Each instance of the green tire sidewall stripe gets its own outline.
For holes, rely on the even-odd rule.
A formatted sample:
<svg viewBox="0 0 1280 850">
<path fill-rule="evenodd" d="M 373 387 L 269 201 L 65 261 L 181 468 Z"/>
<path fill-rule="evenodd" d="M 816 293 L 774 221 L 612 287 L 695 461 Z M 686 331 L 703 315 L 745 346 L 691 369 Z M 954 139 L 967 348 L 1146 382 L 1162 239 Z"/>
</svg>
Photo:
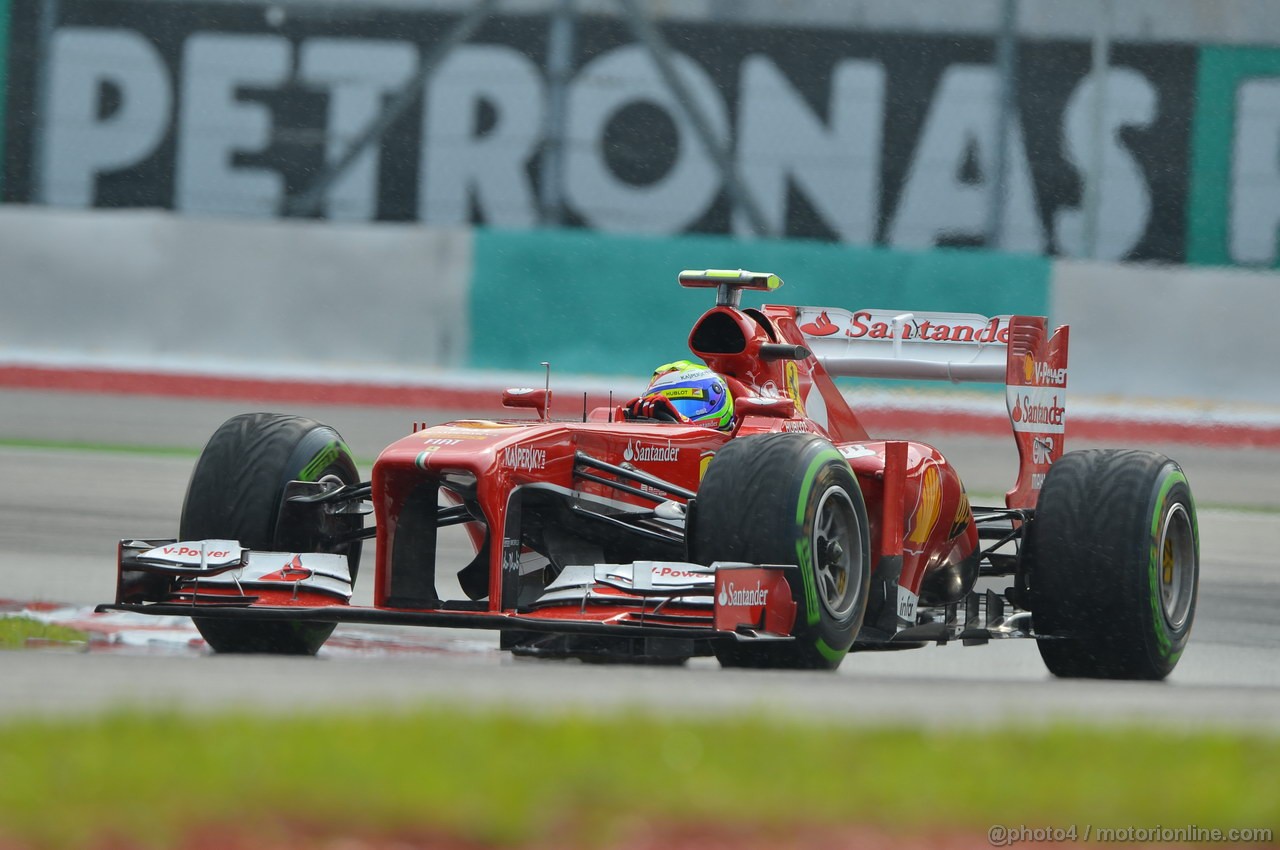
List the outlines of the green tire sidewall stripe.
<svg viewBox="0 0 1280 850">
<path fill-rule="evenodd" d="M 341 456 L 343 452 L 349 452 L 343 441 L 335 439 L 330 441 L 318 452 L 312 458 L 298 473 L 298 480 L 305 481 L 315 481 L 323 471 L 326 468 Z"/>
<path fill-rule="evenodd" d="M 828 645 L 824 639 L 820 638 L 816 642 L 815 646 L 818 652 L 824 657 L 832 661 L 838 661 L 847 654 L 847 650 L 838 650 Z"/>
<path fill-rule="evenodd" d="M 809 626 L 819 623 L 820 617 L 811 548 L 811 534 L 805 524 L 813 481 L 820 470 L 827 462 L 834 460 L 847 466 L 847 461 L 833 448 L 827 448 L 816 454 L 810 462 L 801 482 L 795 520 L 799 532 L 796 545 L 797 563 L 800 568 L 806 602 L 806 619 Z M 819 651 L 823 653 L 823 648 L 831 652 L 836 652 L 819 640 Z"/>
<path fill-rule="evenodd" d="M 1161 585 L 1162 554 L 1159 550 L 1159 538 L 1160 526 L 1165 514 L 1168 497 L 1172 489 L 1181 482 L 1188 494 L 1193 540 L 1198 551 L 1198 531 L 1194 507 L 1190 499 L 1190 488 L 1184 473 L 1175 467 L 1162 480 L 1155 497 L 1150 532 L 1148 581 L 1149 585 L 1149 596 L 1153 619 L 1153 630 L 1163 656 L 1174 662 L 1181 656 L 1181 649 L 1174 653 L 1169 628 L 1163 611 Z"/>
</svg>

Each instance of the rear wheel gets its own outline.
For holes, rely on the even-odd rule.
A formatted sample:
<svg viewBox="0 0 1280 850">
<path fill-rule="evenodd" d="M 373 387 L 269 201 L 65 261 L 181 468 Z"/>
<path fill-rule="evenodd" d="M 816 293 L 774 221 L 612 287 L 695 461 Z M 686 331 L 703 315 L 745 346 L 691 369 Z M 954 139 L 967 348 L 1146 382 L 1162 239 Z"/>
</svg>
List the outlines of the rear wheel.
<svg viewBox="0 0 1280 850">
<path fill-rule="evenodd" d="M 804 591 L 796 595 L 798 609 L 793 642 L 717 646 L 716 655 L 723 666 L 835 670 L 843 659 L 861 625 L 867 601 L 870 576 L 868 523 L 864 500 L 848 463 L 829 442 L 815 435 L 775 433 L 732 440 L 717 452 L 700 486 L 690 545 L 693 560 L 706 564 L 716 561 L 740 561 L 762 564 L 798 564 Z"/>
<path fill-rule="evenodd" d="M 1045 480 L 1034 519 L 1028 531 L 1027 552 L 1032 614 L 1040 652 L 1049 670 L 1056 676 L 1131 679 L 1163 679 L 1174 669 L 1185 646 L 1195 613 L 1199 566 L 1198 525 L 1188 481 L 1178 465 L 1163 455 L 1142 451 L 1092 450 L 1069 453 L 1053 464 Z"/>
<path fill-rule="evenodd" d="M 358 471 L 340 435 L 331 428 L 307 418 L 267 413 L 237 415 L 223 424 L 210 439 L 195 466 L 182 512 L 179 535 L 183 540 L 238 539 L 243 546 L 257 550 L 302 552 L 335 551 L 347 555 L 354 581 L 360 555 L 360 542 L 338 549 L 323 549 L 321 529 L 311 522 L 280 520 L 285 487 L 292 480 L 319 481 L 325 479 L 350 485 L 359 481 Z M 194 623 L 211 648 L 220 653 L 263 653 L 314 655 L 333 631 L 333 623 L 293 622 L 260 622 L 196 618 Z M 343 519 L 353 532 L 363 522 L 358 515 Z"/>
</svg>

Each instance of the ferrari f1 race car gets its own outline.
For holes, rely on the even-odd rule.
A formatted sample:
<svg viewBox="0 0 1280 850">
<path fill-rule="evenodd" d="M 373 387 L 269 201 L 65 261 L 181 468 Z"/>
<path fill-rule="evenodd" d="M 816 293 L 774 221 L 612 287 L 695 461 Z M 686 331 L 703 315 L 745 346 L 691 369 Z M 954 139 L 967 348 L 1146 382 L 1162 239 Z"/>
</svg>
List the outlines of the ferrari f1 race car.
<svg viewBox="0 0 1280 850">
<path fill-rule="evenodd" d="M 848 652 L 1009 638 L 1034 638 L 1049 670 L 1057 676 L 1159 679 L 1170 673 L 1186 645 L 1196 606 L 1199 555 L 1196 513 L 1188 481 L 1175 461 L 1147 451 L 1091 450 L 1064 454 L 1068 328 L 1049 333 L 1045 317 L 740 305 L 743 291 L 776 291 L 783 282 L 773 274 L 711 270 L 681 272 L 681 286 L 714 289 L 717 302 L 694 323 L 688 346 L 732 390 L 735 417 L 726 430 L 636 414 L 646 406 L 606 405 L 569 422 L 549 418 L 550 389 L 507 390 L 504 403 L 537 413 L 524 421 L 463 420 L 419 429 L 383 449 L 365 482 L 337 431 L 306 418 L 260 413 L 237 416 L 216 430 L 194 468 L 176 539 L 125 539 L 119 544 L 117 599 L 99 610 L 190 616 L 216 652 L 316 653 L 339 622 L 500 630 L 502 648 L 527 656 L 666 663 L 712 654 L 726 667 L 835 669 Z M 1003 383 L 1020 469 L 1001 506 L 972 506 L 956 469 L 931 445 L 870 436 L 833 379 L 844 376 Z M 476 551 L 468 564 L 437 563 L 439 529 L 463 525 Z M 372 607 L 350 605 L 364 539 L 375 539 Z M 461 598 L 440 598 L 437 576 L 455 570 Z"/>
</svg>

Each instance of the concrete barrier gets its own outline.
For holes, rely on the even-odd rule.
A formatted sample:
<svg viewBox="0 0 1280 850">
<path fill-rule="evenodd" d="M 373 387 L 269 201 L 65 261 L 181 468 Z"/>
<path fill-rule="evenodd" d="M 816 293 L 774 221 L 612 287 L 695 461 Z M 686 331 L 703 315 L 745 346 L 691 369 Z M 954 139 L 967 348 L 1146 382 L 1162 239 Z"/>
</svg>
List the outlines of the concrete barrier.
<svg viewBox="0 0 1280 850">
<path fill-rule="evenodd" d="M 655 363 L 684 355 L 688 329 L 708 297 L 676 287 L 675 274 L 681 267 L 745 267 L 778 272 L 788 281 L 777 301 L 832 306 L 1049 314 L 1054 322 L 1072 324 L 1070 388 L 1075 411 L 1091 399 L 1123 403 L 1152 399 L 1187 420 L 1210 408 L 1227 406 L 1280 410 L 1280 334 L 1273 325 L 1280 312 L 1280 273 L 1088 263 L 967 251 L 902 252 L 805 241 L 742 242 L 723 237 L 639 238 L 578 231 L 513 232 L 427 229 L 414 225 L 201 219 L 154 211 L 73 211 L 0 206 L 0 371 L 9 366 L 7 385 L 38 386 L 53 379 L 39 366 L 80 368 L 80 377 L 60 379 L 65 388 L 87 389 L 102 383 L 103 370 L 132 373 L 120 386 L 145 387 L 151 372 L 329 383 L 349 394 L 369 383 L 476 402 L 464 392 L 541 378 L 538 362 L 550 359 L 558 377 L 594 394 L 636 386 Z M 526 372 L 517 376 L 478 375 L 476 370 Z M 181 387 L 172 381 L 155 383 L 157 393 Z"/>
<path fill-rule="evenodd" d="M 124 361 L 175 366 L 217 363 L 233 370 L 273 363 L 277 368 L 317 371 L 358 367 L 411 368 L 463 366 L 469 346 L 468 289 L 471 277 L 471 233 L 467 230 L 428 229 L 414 225 L 336 225 L 327 223 L 202 219 L 152 211 L 85 212 L 9 206 L 0 208 L 0 358 L 34 360 Z"/>
<path fill-rule="evenodd" d="M 1280 273 L 1236 270 L 1058 261 L 1054 265 L 1051 292 L 1051 316 L 1055 323 L 1071 325 L 1070 386 L 1072 394 L 1183 402 L 1280 406 Z"/>
</svg>

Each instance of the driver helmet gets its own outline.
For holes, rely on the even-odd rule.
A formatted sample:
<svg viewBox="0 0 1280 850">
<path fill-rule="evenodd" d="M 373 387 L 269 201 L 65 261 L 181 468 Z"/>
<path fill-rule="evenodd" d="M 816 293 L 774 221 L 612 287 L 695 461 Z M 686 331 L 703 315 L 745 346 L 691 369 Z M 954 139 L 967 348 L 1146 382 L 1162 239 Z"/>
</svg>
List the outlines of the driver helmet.
<svg viewBox="0 0 1280 850">
<path fill-rule="evenodd" d="M 721 376 L 706 367 L 688 360 L 681 360 L 661 365 L 655 369 L 644 397 L 660 395 L 666 398 L 679 413 L 695 423 L 725 430 L 732 429 L 734 422 L 734 403 L 725 381 Z"/>
</svg>

